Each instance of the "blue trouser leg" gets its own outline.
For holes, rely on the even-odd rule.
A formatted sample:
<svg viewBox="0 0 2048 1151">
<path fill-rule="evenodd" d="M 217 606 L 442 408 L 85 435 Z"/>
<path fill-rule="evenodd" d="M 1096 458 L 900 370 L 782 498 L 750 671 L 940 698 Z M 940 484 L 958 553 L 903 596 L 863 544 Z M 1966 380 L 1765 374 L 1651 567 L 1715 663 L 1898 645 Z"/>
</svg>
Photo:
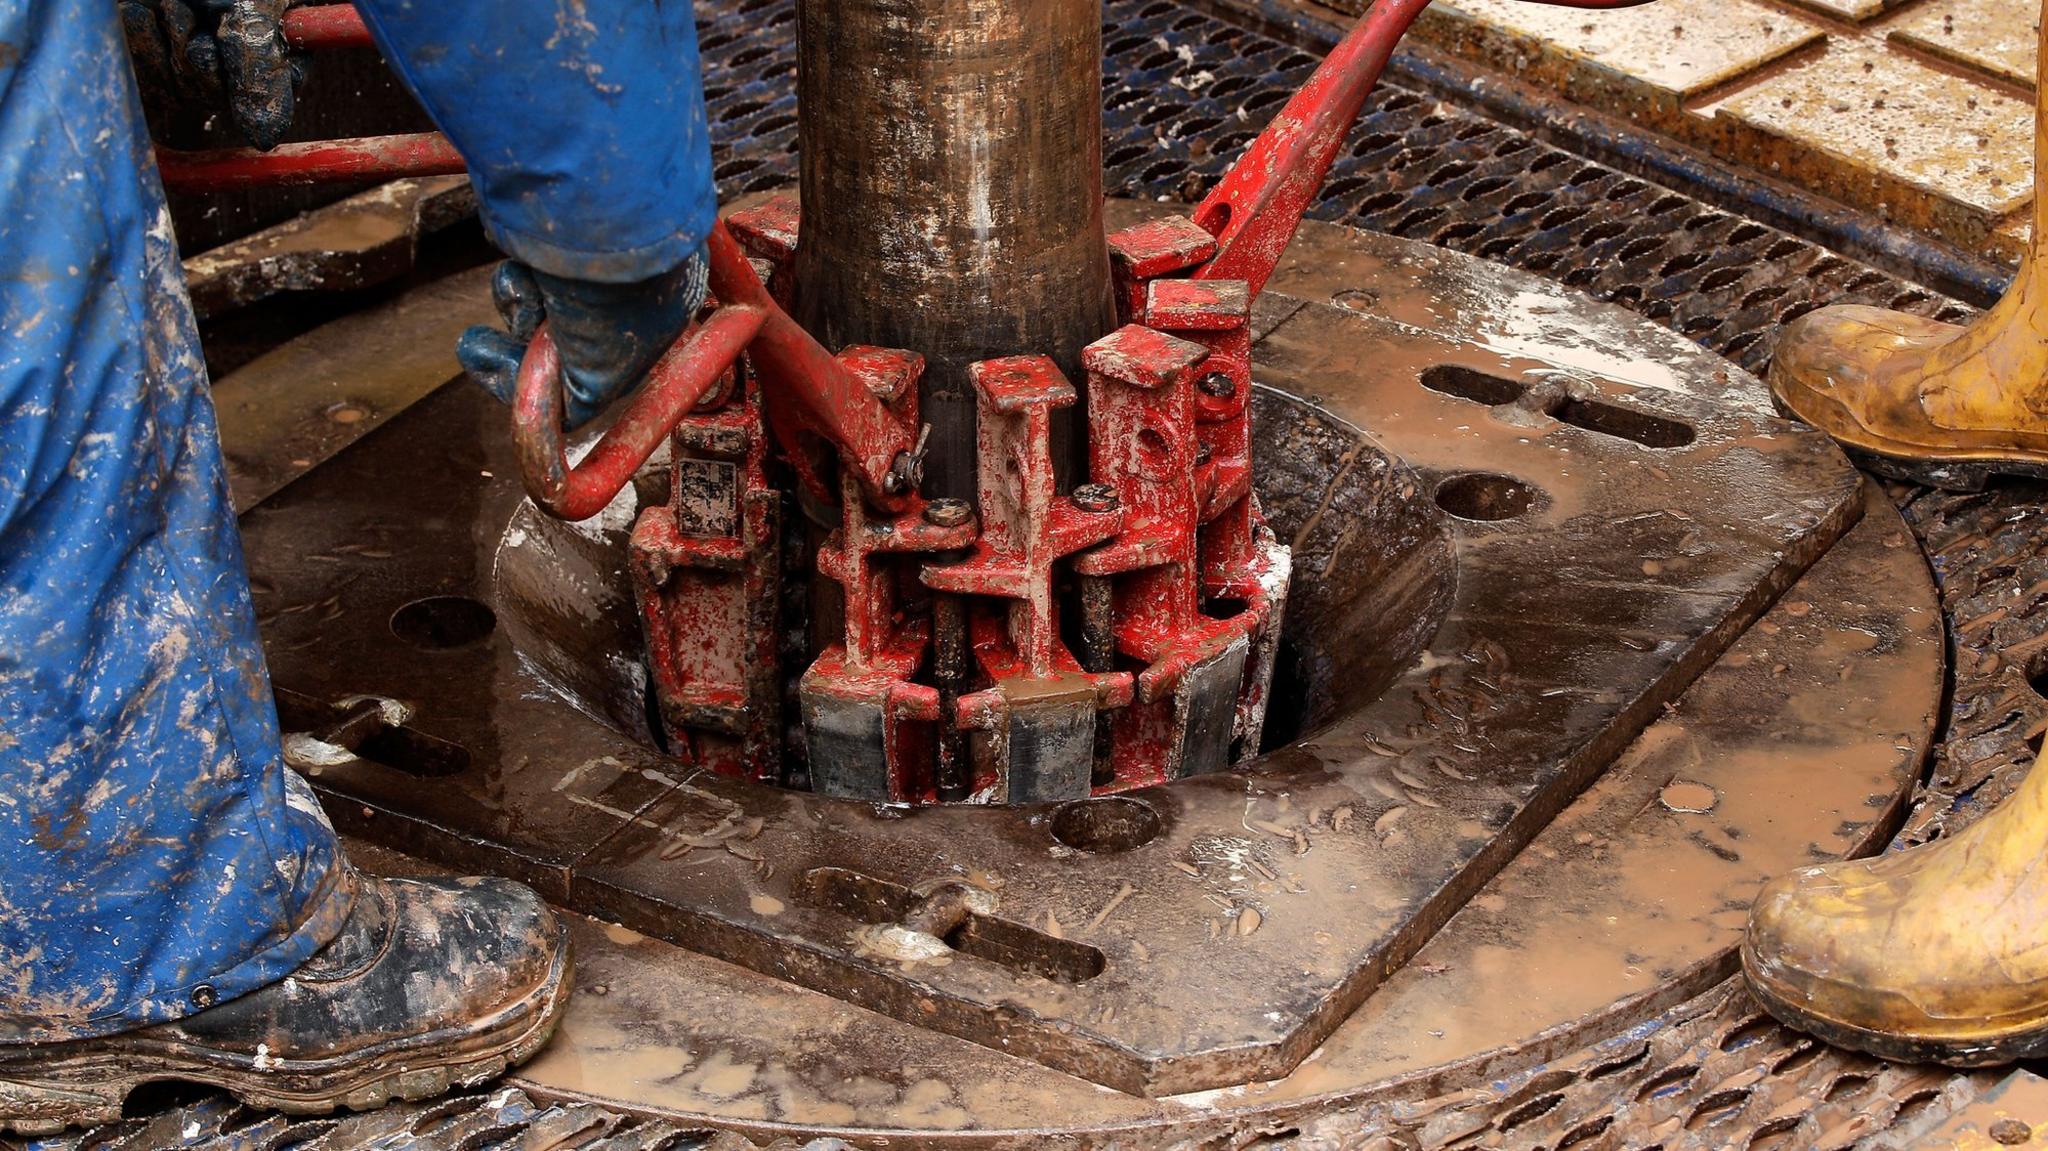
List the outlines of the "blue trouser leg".
<svg viewBox="0 0 2048 1151">
<path fill-rule="evenodd" d="M 284 767 L 197 339 L 112 0 L 0 0 L 0 1042 L 81 1038 L 172 1018 L 261 987 L 289 973 L 339 929 L 354 892 L 331 832 L 304 783 Z"/>
<path fill-rule="evenodd" d="M 555 277 L 618 283 L 640 281 L 675 268 L 702 246 L 716 218 L 716 195 L 692 6 L 685 0 L 360 0 L 359 6 L 387 59 L 466 158 L 491 237 L 505 253 Z"/>
<path fill-rule="evenodd" d="M 112 0 L 0 0 L 0 1043 L 81 1038 L 173 1018 L 264 986 L 290 972 L 340 928 L 353 888 L 306 784 L 284 768 L 199 350 Z M 495 239 L 512 254 L 556 276 L 627 282 L 662 273 L 700 247 L 716 210 L 690 6 L 641 0 L 445 0 L 440 4 L 364 0 L 385 51 L 469 158 Z"/>
</svg>

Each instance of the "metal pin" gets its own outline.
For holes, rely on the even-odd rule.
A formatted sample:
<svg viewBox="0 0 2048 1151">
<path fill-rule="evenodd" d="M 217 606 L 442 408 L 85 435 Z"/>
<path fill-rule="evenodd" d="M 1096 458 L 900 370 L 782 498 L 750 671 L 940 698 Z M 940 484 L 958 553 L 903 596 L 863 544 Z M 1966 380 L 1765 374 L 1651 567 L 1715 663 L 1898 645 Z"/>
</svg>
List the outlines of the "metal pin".
<svg viewBox="0 0 2048 1151">
<path fill-rule="evenodd" d="M 934 644 L 934 677 L 939 697 L 939 712 L 935 782 L 938 797 L 941 801 L 954 802 L 965 800 L 971 792 L 971 773 L 965 760 L 964 742 L 957 720 L 958 702 L 967 678 L 967 652 L 965 606 L 960 596 L 943 594 L 933 598 Z"/>
<path fill-rule="evenodd" d="M 1082 615 L 1080 657 L 1085 670 L 1096 673 L 1110 672 L 1114 666 L 1113 609 L 1113 585 L 1110 577 L 1082 575 L 1077 577 L 1080 592 Z M 1114 783 L 1115 773 L 1112 760 L 1114 725 L 1112 712 L 1098 708 L 1095 719 L 1094 754 L 1091 782 L 1095 787 Z"/>
</svg>

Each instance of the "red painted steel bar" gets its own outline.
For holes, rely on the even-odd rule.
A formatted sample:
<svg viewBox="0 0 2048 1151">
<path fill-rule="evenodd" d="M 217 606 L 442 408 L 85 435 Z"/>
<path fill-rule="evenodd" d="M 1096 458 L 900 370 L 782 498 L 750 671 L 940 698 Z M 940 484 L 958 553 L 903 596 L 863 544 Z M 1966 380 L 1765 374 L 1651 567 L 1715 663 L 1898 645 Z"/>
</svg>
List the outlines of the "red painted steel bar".
<svg viewBox="0 0 2048 1151">
<path fill-rule="evenodd" d="M 1197 278 L 1245 280 L 1256 298 L 1321 189 L 1332 163 L 1401 38 L 1431 0 L 1381 0 L 1365 13 L 1193 213 L 1195 222 L 1218 239 L 1219 251 Z M 1533 0 L 1547 5 L 1589 9 L 1617 9 L 1651 3 L 1655 0 Z"/>
<path fill-rule="evenodd" d="M 243 188 L 347 182 L 374 182 L 409 177 L 462 174 L 467 165 L 444 136 L 435 132 L 414 134 L 286 144 L 266 152 L 248 148 L 186 152 L 158 147 L 157 160 L 165 187 L 175 191 L 206 192 Z"/>
<path fill-rule="evenodd" d="M 159 148 L 156 155 L 166 188 L 186 192 L 206 192 L 240 188 L 388 180 L 408 177 L 460 174 L 467 166 L 443 136 L 433 133 L 287 144 L 267 152 L 238 148 L 191 153 Z M 375 46 L 359 11 L 352 4 L 338 3 L 291 9 L 283 16 L 283 32 L 289 46 L 302 52 Z"/>
<path fill-rule="evenodd" d="M 914 435 L 839 358 L 826 351 L 773 301 L 738 243 L 721 222 L 708 239 L 711 290 L 723 306 L 657 364 L 623 416 L 578 467 L 569 469 L 563 454 L 559 357 L 544 325 L 529 347 L 521 368 L 514 404 L 515 436 L 529 493 L 546 509 L 563 519 L 580 520 L 603 509 L 718 377 L 745 352 L 771 389 L 770 406 L 785 405 L 802 426 L 830 441 L 868 499 L 888 511 L 902 508 L 916 485 L 898 486 L 891 475 L 915 448 Z"/>
<path fill-rule="evenodd" d="M 1201 279 L 1244 279 L 1255 298 L 1272 273 L 1305 212 L 1319 192 L 1333 160 L 1400 39 L 1430 0 L 1380 0 L 1363 16 L 1197 208 L 1193 220 L 1218 240 L 1219 251 L 1198 274 Z"/>
<path fill-rule="evenodd" d="M 852 471 L 867 499 L 886 511 L 900 511 L 917 486 L 911 473 L 899 470 L 914 463 L 919 448 L 917 428 L 898 419 L 859 376 L 784 311 L 753 272 L 740 245 L 722 222 L 707 240 L 714 276 L 722 263 L 745 269 L 745 276 L 734 275 L 730 290 L 712 285 L 720 299 L 760 308 L 767 317 L 749 352 L 751 362 L 764 381 L 772 421 L 780 428 L 796 427 L 825 439 L 837 450 L 839 465 Z"/>
<path fill-rule="evenodd" d="M 338 3 L 292 9 L 283 16 L 283 31 L 287 42 L 293 49 L 307 50 L 370 47 L 375 45 L 360 14 L 351 4 Z"/>
<path fill-rule="evenodd" d="M 514 403 L 514 437 L 523 479 L 530 495 L 549 513 L 571 522 L 586 519 L 604 509 L 691 410 L 735 363 L 761 330 L 768 310 L 754 305 L 728 303 L 659 360 L 622 415 L 578 464 L 571 468 L 566 456 L 559 354 L 544 324 L 537 332 L 522 363 Z M 724 261 L 715 245 L 711 273 L 712 290 L 727 300 L 738 288 L 736 276 L 753 277 L 751 269 L 728 242 Z"/>
</svg>

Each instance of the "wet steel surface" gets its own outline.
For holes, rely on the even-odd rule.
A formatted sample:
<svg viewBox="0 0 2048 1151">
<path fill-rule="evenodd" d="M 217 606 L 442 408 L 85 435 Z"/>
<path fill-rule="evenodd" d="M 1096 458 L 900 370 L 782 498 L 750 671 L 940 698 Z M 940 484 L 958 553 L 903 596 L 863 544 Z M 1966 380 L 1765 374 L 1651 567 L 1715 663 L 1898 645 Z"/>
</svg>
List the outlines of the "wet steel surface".
<svg viewBox="0 0 2048 1151">
<path fill-rule="evenodd" d="M 1761 876 L 1815 858 L 1851 852 L 1882 838 L 1925 752 L 1939 707 L 1941 627 L 1926 569 L 1895 511 L 1880 503 L 1568 810 L 1292 1076 L 1271 1085 L 1162 1100 L 1131 1097 L 655 941 L 625 927 L 575 919 L 579 992 L 556 1042 L 514 1080 L 525 1092 L 665 1115 L 678 1126 L 727 1123 L 766 1144 L 792 1130 L 970 1146 L 1178 1146 L 1297 1129 L 1327 1140 L 1302 1146 L 1370 1146 L 1360 1132 L 1401 1132 L 1432 1148 L 1499 1127 L 1520 1146 L 1548 1146 L 1562 1132 L 1615 1124 L 1616 1140 L 1574 1146 L 1647 1147 L 1621 1134 L 1676 1128 L 1697 1148 L 1738 1144 L 1758 1127 L 1817 1136 L 1882 1127 L 1856 1114 L 1932 1116 L 1985 1080 L 1910 1069 L 1886 1071 L 1857 1056 L 1822 1055 L 1721 993 L 1654 1015 L 1725 975 L 1748 892 Z M 404 871 L 428 866 L 356 843 L 351 854 L 371 869 Z"/>
<path fill-rule="evenodd" d="M 1819 303 L 1847 299 L 1960 320 L 1968 311 L 1932 292 L 1669 190 L 1566 153 L 1470 111 L 1391 85 L 1378 94 L 1318 213 L 1536 270 L 1620 303 L 1756 370 L 1766 361 L 1776 325 Z M 1358 1148 L 1391 1146 L 1610 1147 L 1848 1147 L 1891 1125 L 1907 1126 L 1963 1107 L 1997 1078 L 1899 1067 L 1821 1048 L 1764 1018 L 1748 998 L 1724 985 L 1604 1043 L 1446 1094 L 1422 1080 L 1368 1108 L 1312 1107 L 1273 1145 Z M 1907 834 L 1916 837 L 1971 818 L 2001 796 L 2023 769 L 2047 706 L 2029 682 L 2048 622 L 2039 588 L 2048 574 L 2048 489 L 2019 485 L 1968 498 L 1894 489 L 1934 561 L 1959 651 L 1953 721 Z M 1313 62 L 1309 56 L 1166 1 L 1107 5 L 1111 186 L 1149 197 L 1197 194 Z M 779 187 L 794 178 L 787 5 L 700 3 L 721 175 L 729 189 Z M 205 1145 L 223 1129 L 260 1119 L 240 1109 L 206 1104 L 50 1142 L 50 1146 Z M 492 1146 L 528 1131 L 487 1094 L 402 1110 L 409 1125 L 431 1111 L 497 1134 L 479 1141 L 435 1118 L 419 1146 Z M 259 1124 L 242 1146 L 290 1145 L 324 1129 L 298 1120 L 282 1136 Z M 606 1146 L 555 1133 L 520 1145 Z M 798 1027 L 790 1042 L 819 1045 L 833 1030 Z M 667 1134 L 619 1146 L 698 1146 Z M 928 1033 L 925 1039 L 977 1054 L 985 1049 Z M 688 961 L 785 988 L 684 952 Z M 367 1146 L 365 1134 L 324 1145 Z M 1240 107 L 1251 118 L 1230 129 Z M 679 1021 L 687 1035 L 703 1019 Z"/>
<path fill-rule="evenodd" d="M 575 907 L 921 1025 L 961 1035 L 1126 1091 L 1160 1095 L 1274 1078 L 1289 1072 L 1862 512 L 1857 477 L 1822 438 L 1760 413 L 1754 381 L 1675 338 L 1537 280 L 1411 244 L 1320 227 L 1305 237 L 1262 317 L 1261 491 L 1306 580 L 1293 621 L 1301 721 L 1322 731 L 1238 773 L 1133 794 L 1152 824 L 1035 811 L 889 810 L 701 777 L 637 744 L 635 641 L 619 568 L 634 495 L 580 526 L 521 516 L 499 411 L 467 388 L 438 393 L 246 516 L 245 533 L 291 751 L 351 830 L 458 867 L 493 866 Z M 596 693 L 567 682 L 596 668 L 614 682 Z"/>
<path fill-rule="evenodd" d="M 1921 1151 L 1999 1151 L 2003 1148 L 2048 1149 L 2048 1081 L 2029 1071 L 2016 1071 L 1958 1112 L 1912 1135 L 1913 1142 L 1898 1145 L 1918 1147 Z"/>
<path fill-rule="evenodd" d="M 1032 1146 L 1052 1127 L 1127 1146 L 1166 1145 L 1204 1131 L 1279 1129 L 1369 1099 L 1393 1100 L 1479 1086 L 1627 1028 L 1726 977 L 1749 893 L 1764 875 L 1817 858 L 1852 853 L 1881 840 L 1927 749 L 1940 703 L 1941 634 L 1928 575 L 1896 514 L 1881 505 L 1575 803 L 1290 1077 L 1267 1085 L 1149 1102 L 1115 1093 L 951 1038 L 899 1025 L 799 988 L 775 985 L 618 928 L 582 928 L 580 996 L 554 1046 L 519 1076 L 527 1088 L 683 1116 L 721 1117 L 762 1135 L 779 1123 L 870 1135 L 896 1128 L 948 1135 L 961 1144 Z M 1897 589 L 1876 603 L 1864 588 Z"/>
<path fill-rule="evenodd" d="M 1758 1144 L 1802 1148 L 1860 1111 L 1938 1117 L 1937 1103 L 1967 1100 L 1976 1076 L 1942 1090 L 1943 1073 L 1908 1069 L 1875 1075 L 1861 1057 L 1825 1056 L 1717 994 L 1636 1027 L 1628 1026 L 1725 973 L 1745 892 L 1762 873 L 1862 845 L 1888 827 L 1886 806 L 1921 761 L 1939 702 L 1940 625 L 1926 571 L 1895 513 L 1880 505 L 1464 912 L 1292 1077 L 1248 1091 L 1151 1101 L 1130 1097 L 666 945 L 621 927 L 575 919 L 579 991 L 557 1041 L 515 1080 L 527 1092 L 664 1114 L 681 1127 L 714 1118 L 768 1143 L 790 1129 L 922 1135 L 948 1144 L 1026 1147 L 1073 1145 L 1162 1146 L 1299 1128 L 1327 1139 L 1303 1146 L 1369 1146 L 1361 1132 L 1404 1133 L 1432 1148 L 1504 1124 L 1519 1146 L 1547 1146 L 1562 1132 L 1616 1123 L 1616 1140 L 1577 1146 L 1647 1146 L 1618 1136 L 1675 1125 L 1694 1146 L 1740 1145 L 1748 1130 L 1776 1123 L 1810 1140 Z M 350 852 L 368 868 L 401 872 L 426 866 L 356 843 Z M 1620 1031 L 1581 1055 L 1569 1048 Z M 1068 1137 L 1046 1134 L 1053 1114 Z M 1503 977 L 1525 992 L 1500 995 Z"/>
<path fill-rule="evenodd" d="M 421 237 L 473 215 L 477 203 L 466 176 L 443 176 L 393 181 L 186 259 L 184 268 L 195 313 L 203 320 L 287 291 L 344 291 L 392 281 L 412 270 Z"/>
<path fill-rule="evenodd" d="M 232 498 L 237 511 L 246 511 L 462 372 L 454 354 L 455 342 L 467 325 L 492 322 L 497 317 L 489 296 L 490 268 L 479 268 L 440 279 L 320 327 L 267 352 L 213 381 L 212 394 L 221 430 Z"/>
<path fill-rule="evenodd" d="M 758 1144 L 734 1134 L 628 1117 L 586 1104 L 556 1104 L 534 1100 L 519 1090 L 496 1090 L 418 1103 L 395 1103 L 375 1112 L 300 1119 L 253 1111 L 224 1097 L 208 1097 L 180 1105 L 163 1106 L 149 1117 L 26 1144 L 40 1148 L 71 1147 L 101 1151 L 164 1151 L 169 1148 L 204 1148 L 210 1151 L 278 1151 L 318 1148 L 325 1151 L 445 1151 L 449 1149 L 520 1148 L 537 1151 L 758 1151 Z M 11 1139 L 0 1135 L 0 1148 L 18 1145 Z M 788 1141 L 777 1151 L 792 1151 L 798 1145 Z"/>
</svg>

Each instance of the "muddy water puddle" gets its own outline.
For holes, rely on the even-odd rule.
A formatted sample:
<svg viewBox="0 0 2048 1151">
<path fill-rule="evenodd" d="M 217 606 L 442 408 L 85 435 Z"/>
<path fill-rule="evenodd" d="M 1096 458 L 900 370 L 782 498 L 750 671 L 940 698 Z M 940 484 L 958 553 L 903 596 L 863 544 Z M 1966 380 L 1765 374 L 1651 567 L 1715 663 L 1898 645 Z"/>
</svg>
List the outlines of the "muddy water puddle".
<svg viewBox="0 0 2048 1151">
<path fill-rule="evenodd" d="M 1755 885 L 1781 869 L 1866 848 L 1881 837 L 1890 805 L 1923 756 L 1939 698 L 1941 637 L 1930 584 L 1916 556 L 1881 544 L 1899 525 L 1880 507 L 1716 667 L 1293 1074 L 1274 1083 L 1161 1100 L 1141 1100 L 651 941 L 621 945 L 601 926 L 578 927 L 584 988 L 555 1044 L 522 1074 L 534 1087 L 744 1124 L 967 1133 L 1191 1121 L 1238 1109 L 1286 1110 L 1460 1062 L 1475 1076 L 1496 1065 L 1488 1054 L 1521 1045 L 1523 1060 L 1571 1049 L 1725 975 Z M 1230 905 L 1302 914 L 1288 890 L 1305 879 L 1293 832 L 1355 831 L 1356 810 L 1305 811 L 1271 792 L 1247 806 L 1244 826 L 1210 836 L 1182 862 L 1190 883 L 1213 884 L 1220 926 Z M 1078 906 L 1064 913 L 1085 936 L 1115 920 Z M 1867 603 L 1866 589 L 1883 586 L 1909 607 Z"/>
</svg>

